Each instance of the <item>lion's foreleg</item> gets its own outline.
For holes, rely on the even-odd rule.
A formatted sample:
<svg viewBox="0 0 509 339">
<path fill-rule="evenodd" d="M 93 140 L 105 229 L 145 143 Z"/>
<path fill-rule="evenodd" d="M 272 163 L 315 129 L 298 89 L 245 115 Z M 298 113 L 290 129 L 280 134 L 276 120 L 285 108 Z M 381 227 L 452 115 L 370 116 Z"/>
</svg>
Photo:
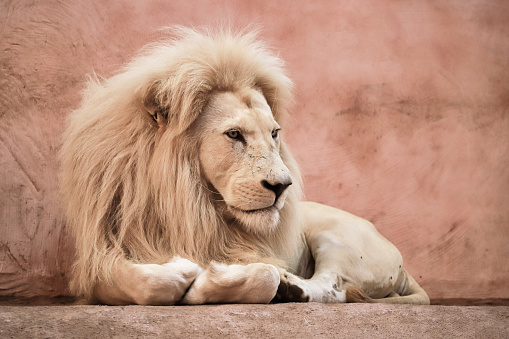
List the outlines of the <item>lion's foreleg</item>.
<svg viewBox="0 0 509 339">
<path fill-rule="evenodd" d="M 341 278 L 335 274 L 325 274 L 318 276 L 314 276 L 310 279 L 303 279 L 288 272 L 282 271 L 281 274 L 281 281 L 277 293 L 276 300 L 282 302 L 310 302 L 333 303 L 342 303 L 346 302 L 346 294 L 343 288 Z"/>
<path fill-rule="evenodd" d="M 282 272 L 280 285 L 277 298 L 280 301 L 304 301 L 328 303 L 342 303 L 346 302 L 346 293 L 341 275 L 341 268 L 342 262 L 337 259 L 342 257 L 342 247 L 337 244 L 328 232 L 316 232 L 316 234 L 306 234 L 308 247 L 314 261 L 314 271 L 311 279 L 302 279 L 302 278 L 287 272 Z"/>
<path fill-rule="evenodd" d="M 161 265 L 155 264 L 136 264 L 126 260 L 119 261 L 111 273 L 111 278 L 108 282 L 104 281 L 100 281 L 96 284 L 94 295 L 98 302 L 113 305 L 137 304 L 144 305 L 172 305 L 178 303 L 199 273 L 203 271 L 198 265 L 186 259 L 176 257 L 167 263 Z"/>
<path fill-rule="evenodd" d="M 212 263 L 202 274 L 200 274 L 180 303 L 187 304 L 224 303 L 269 303 L 275 295 L 280 281 L 278 269 L 272 265 L 260 263 L 256 263 L 245 265 L 229 265 L 216 263 Z"/>
</svg>

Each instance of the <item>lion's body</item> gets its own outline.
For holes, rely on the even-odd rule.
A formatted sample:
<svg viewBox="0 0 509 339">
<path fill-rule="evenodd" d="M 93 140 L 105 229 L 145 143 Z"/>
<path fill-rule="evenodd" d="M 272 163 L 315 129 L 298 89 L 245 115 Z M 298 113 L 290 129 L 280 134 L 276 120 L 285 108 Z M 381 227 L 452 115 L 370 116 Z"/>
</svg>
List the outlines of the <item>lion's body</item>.
<svg viewBox="0 0 509 339">
<path fill-rule="evenodd" d="M 282 62 L 257 42 L 253 33 L 237 34 L 223 32 L 213 35 L 180 28 L 180 39 L 153 45 L 118 74 L 104 81 L 91 80 L 80 108 L 72 114 L 62 150 L 62 184 L 68 220 L 76 236 L 77 255 L 71 287 L 73 292 L 91 302 L 157 304 L 220 302 L 270 302 L 280 286 L 279 299 L 293 299 L 282 292 L 281 287 L 295 285 L 305 290 L 312 281 L 298 278 L 291 273 L 301 274 L 313 254 L 313 237 L 320 222 L 309 222 L 309 206 L 300 206 L 300 176 L 296 163 L 278 135 L 291 99 L 291 83 L 282 70 Z M 383 268 L 361 266 L 354 273 L 336 267 L 335 275 L 342 275 L 357 287 L 371 286 L 367 270 L 382 270 L 390 264 L 392 273 L 402 260 L 395 248 L 395 254 L 388 256 Z M 382 249 L 391 245 L 373 229 L 374 239 L 381 239 Z M 383 289 L 394 291 L 393 287 L 384 283 L 379 292 L 370 295 L 377 298 Z M 345 292 L 341 290 L 336 301 L 345 301 Z M 356 248 L 363 243 L 356 240 Z M 290 283 L 285 277 L 296 280 Z"/>
</svg>

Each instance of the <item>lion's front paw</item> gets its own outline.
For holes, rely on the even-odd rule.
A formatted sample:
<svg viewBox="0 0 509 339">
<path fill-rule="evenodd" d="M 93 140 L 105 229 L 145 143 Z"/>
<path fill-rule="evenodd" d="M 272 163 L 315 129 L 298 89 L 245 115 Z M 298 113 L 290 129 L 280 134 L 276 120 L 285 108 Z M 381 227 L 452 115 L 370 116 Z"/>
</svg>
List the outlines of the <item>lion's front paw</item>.
<svg viewBox="0 0 509 339">
<path fill-rule="evenodd" d="M 261 263 L 256 263 L 245 265 L 229 265 L 216 263 L 212 263 L 207 270 L 198 276 L 180 303 L 187 304 L 226 303 L 266 303 L 270 302 L 276 293 L 277 288 L 279 284 L 279 272 L 275 266 Z"/>
<path fill-rule="evenodd" d="M 187 259 L 182 258 L 177 256 L 170 261 L 160 266 L 164 267 L 171 271 L 176 272 L 180 275 L 183 280 L 185 280 L 186 288 L 188 288 L 198 275 L 204 271 L 202 267 L 195 263 Z"/>
<path fill-rule="evenodd" d="M 169 262 L 161 265 L 155 264 L 134 264 L 140 279 L 137 284 L 136 291 L 132 296 L 137 304 L 148 305 L 169 305 L 177 303 L 182 297 L 186 291 L 196 278 L 203 270 L 200 266 L 186 259 L 179 257 L 175 257 Z"/>
<path fill-rule="evenodd" d="M 305 283 L 299 278 L 285 271 L 280 278 L 280 283 L 277 292 L 276 297 L 274 300 L 278 302 L 308 302 L 310 298 L 307 292 L 305 291 L 306 289 Z"/>
<path fill-rule="evenodd" d="M 341 278 L 333 274 L 324 274 L 318 277 L 314 277 L 311 279 L 302 279 L 288 272 L 283 272 L 281 275 L 280 283 L 276 297 L 273 301 L 280 302 L 311 302 L 334 303 L 341 303 L 346 302 L 346 296 L 345 291 L 341 289 L 342 283 Z"/>
</svg>

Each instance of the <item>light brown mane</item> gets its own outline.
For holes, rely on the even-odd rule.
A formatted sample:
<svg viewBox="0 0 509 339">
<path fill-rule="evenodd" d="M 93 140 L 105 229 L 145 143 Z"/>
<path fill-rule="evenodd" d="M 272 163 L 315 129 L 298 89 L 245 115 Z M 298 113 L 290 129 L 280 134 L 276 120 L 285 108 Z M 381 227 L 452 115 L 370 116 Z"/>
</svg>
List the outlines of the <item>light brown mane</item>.
<svg viewBox="0 0 509 339">
<path fill-rule="evenodd" d="M 256 40 L 256 33 L 248 32 L 233 34 L 227 30 L 214 33 L 179 28 L 175 30 L 178 39 L 162 41 L 149 46 L 118 74 L 106 80 L 91 79 L 85 92 L 81 107 L 72 114 L 61 153 L 62 165 L 62 185 L 67 217 L 75 233 L 77 256 L 71 288 L 76 295 L 90 296 L 97 279 L 108 280 L 109 276 L 104 267 L 113 267 L 116 261 L 124 257 L 139 263 L 164 263 L 177 254 L 205 266 L 212 260 L 228 263 L 267 262 L 284 266 L 287 259 L 294 257 L 300 238 L 295 226 L 298 218 L 297 204 L 300 194 L 300 175 L 296 164 L 285 145 L 281 146 L 281 157 L 293 175 L 294 183 L 281 214 L 281 220 L 276 232 L 269 234 L 251 234 L 232 222 L 223 220 L 201 174 L 196 136 L 188 131 L 206 104 L 211 92 L 218 90 L 237 91 L 246 88 L 257 88 L 263 93 L 277 121 L 282 125 L 291 99 L 291 82 L 282 71 L 282 61 Z M 162 130 L 146 110 L 147 105 L 154 107 L 167 123 Z"/>
</svg>

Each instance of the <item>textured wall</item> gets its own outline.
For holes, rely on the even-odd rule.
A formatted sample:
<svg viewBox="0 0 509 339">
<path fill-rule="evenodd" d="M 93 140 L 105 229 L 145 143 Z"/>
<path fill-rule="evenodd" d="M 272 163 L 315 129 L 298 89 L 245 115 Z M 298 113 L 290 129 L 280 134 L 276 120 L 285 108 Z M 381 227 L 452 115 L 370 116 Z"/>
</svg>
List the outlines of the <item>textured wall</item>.
<svg viewBox="0 0 509 339">
<path fill-rule="evenodd" d="M 509 297 L 509 248 L 506 244 L 509 237 L 509 4 L 505 1 L 429 1 L 425 2 L 383 1 L 118 1 L 104 4 L 97 0 L 85 2 L 2 0 L 0 7 L 0 295 L 66 294 L 66 284 L 73 253 L 71 239 L 62 219 L 58 193 L 57 154 L 66 116 L 77 105 L 85 76 L 92 72 L 107 76 L 129 58 L 140 46 L 160 36 L 156 29 L 164 25 L 179 24 L 196 26 L 232 22 L 241 27 L 252 22 L 262 24 L 265 37 L 287 62 L 289 73 L 296 83 L 297 100 L 292 124 L 286 131 L 287 139 L 304 172 L 307 198 L 348 210 L 375 222 L 380 231 L 400 248 L 411 272 L 433 298 L 464 297 L 470 298 Z"/>
</svg>

